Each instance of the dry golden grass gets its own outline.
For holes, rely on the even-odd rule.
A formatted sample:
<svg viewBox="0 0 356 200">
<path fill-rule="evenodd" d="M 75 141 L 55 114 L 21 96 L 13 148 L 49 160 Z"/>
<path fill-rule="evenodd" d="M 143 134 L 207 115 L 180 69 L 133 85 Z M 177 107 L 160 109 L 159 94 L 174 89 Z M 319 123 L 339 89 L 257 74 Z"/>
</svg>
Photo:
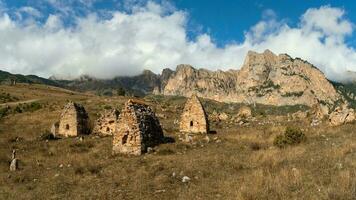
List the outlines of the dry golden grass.
<svg viewBox="0 0 356 200">
<path fill-rule="evenodd" d="M 73 100 L 82 103 L 89 112 L 91 119 L 95 119 L 98 112 L 109 106 L 120 108 L 128 98 L 117 97 L 105 98 L 35 85 L 20 85 L 15 87 L 0 86 L 1 89 L 21 98 L 21 100 L 38 99 L 43 108 L 37 111 L 12 114 L 0 120 L 0 199 L 247 199 L 330 199 L 351 200 L 356 199 L 356 124 L 333 128 L 323 125 L 313 129 L 303 122 L 287 122 L 279 124 L 258 125 L 254 124 L 243 128 L 233 124 L 227 129 L 225 124 L 212 124 L 213 129 L 217 131 L 217 135 L 210 135 L 210 143 L 202 141 L 194 145 L 186 144 L 179 141 L 177 135 L 177 129 L 173 122 L 179 118 L 179 109 L 181 102 L 174 102 L 173 106 L 168 102 L 156 108 L 157 113 L 165 116 L 161 121 L 166 135 L 176 139 L 175 143 L 159 145 L 156 149 L 156 153 L 138 157 L 122 156 L 111 156 L 111 137 L 100 138 L 93 136 L 85 136 L 84 141 L 74 138 L 46 141 L 39 138 L 58 118 L 61 109 L 67 100 Z M 292 125 L 302 127 L 307 137 L 307 141 L 299 145 L 280 149 L 273 146 L 273 140 L 275 136 L 282 133 L 287 125 Z M 9 164 L 12 148 L 17 149 L 21 168 L 15 172 L 9 172 Z M 182 182 L 182 176 L 188 176 L 191 180 L 187 183 Z"/>
</svg>

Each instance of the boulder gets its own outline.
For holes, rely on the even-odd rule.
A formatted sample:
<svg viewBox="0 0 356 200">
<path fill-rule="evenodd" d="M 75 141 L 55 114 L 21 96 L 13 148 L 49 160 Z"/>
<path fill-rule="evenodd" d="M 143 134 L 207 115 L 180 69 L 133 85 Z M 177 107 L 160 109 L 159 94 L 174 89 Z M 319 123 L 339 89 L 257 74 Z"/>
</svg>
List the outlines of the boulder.
<svg viewBox="0 0 356 200">
<path fill-rule="evenodd" d="M 221 121 L 226 121 L 229 117 L 227 114 L 223 112 L 224 113 L 220 113 L 218 116 L 218 119 Z"/>
<path fill-rule="evenodd" d="M 219 113 L 218 115 L 217 111 L 214 110 L 213 113 L 212 113 L 208 115 L 209 121 L 214 122 L 219 122 L 220 121 L 219 117 Z"/>
<path fill-rule="evenodd" d="M 308 113 L 302 111 L 298 111 L 292 114 L 292 119 L 295 120 L 302 120 L 306 118 L 307 118 L 308 114 Z"/>
<path fill-rule="evenodd" d="M 18 160 L 19 159 L 16 158 L 12 159 L 12 160 L 10 164 L 10 171 L 16 171 L 18 168 Z"/>
<path fill-rule="evenodd" d="M 244 106 L 240 108 L 238 112 L 238 116 L 242 118 L 248 118 L 252 116 L 252 112 L 251 110 L 248 106 Z"/>
<path fill-rule="evenodd" d="M 344 107 L 338 107 L 331 113 L 329 117 L 329 121 L 332 126 L 337 126 L 352 122 L 355 120 L 355 113 L 353 109 L 351 109 Z"/>
<path fill-rule="evenodd" d="M 319 103 L 315 104 L 311 107 L 311 114 L 313 117 L 313 119 L 321 120 L 326 119 L 324 118 L 328 115 L 329 111 L 328 107 L 323 105 Z"/>
</svg>

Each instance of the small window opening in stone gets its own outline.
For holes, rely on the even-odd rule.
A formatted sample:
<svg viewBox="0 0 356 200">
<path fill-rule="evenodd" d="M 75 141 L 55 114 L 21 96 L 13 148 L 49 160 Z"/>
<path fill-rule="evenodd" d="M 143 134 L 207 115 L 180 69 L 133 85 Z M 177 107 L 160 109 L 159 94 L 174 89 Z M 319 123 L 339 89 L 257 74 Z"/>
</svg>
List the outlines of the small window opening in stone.
<svg viewBox="0 0 356 200">
<path fill-rule="evenodd" d="M 190 125 L 192 128 L 193 124 L 193 121 L 190 121 Z"/>
<path fill-rule="evenodd" d="M 110 128 L 108 127 L 107 126 L 106 131 L 110 131 Z"/>
<path fill-rule="evenodd" d="M 68 125 L 67 123 L 66 128 L 68 131 L 70 127 L 69 128 L 69 124 Z"/>
<path fill-rule="evenodd" d="M 128 135 L 124 135 L 122 139 L 122 143 L 123 145 L 127 143 Z"/>
</svg>

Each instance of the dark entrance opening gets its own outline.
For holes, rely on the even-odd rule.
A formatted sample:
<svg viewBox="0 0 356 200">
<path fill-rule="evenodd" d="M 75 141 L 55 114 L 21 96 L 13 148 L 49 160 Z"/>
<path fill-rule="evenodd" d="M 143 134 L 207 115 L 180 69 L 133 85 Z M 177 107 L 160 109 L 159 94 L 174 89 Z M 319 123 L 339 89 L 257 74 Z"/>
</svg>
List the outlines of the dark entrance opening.
<svg viewBox="0 0 356 200">
<path fill-rule="evenodd" d="M 127 143 L 128 135 L 124 135 L 122 139 L 122 143 L 123 145 Z"/>
<path fill-rule="evenodd" d="M 192 128 L 193 124 L 193 121 L 190 121 L 190 125 Z"/>
</svg>

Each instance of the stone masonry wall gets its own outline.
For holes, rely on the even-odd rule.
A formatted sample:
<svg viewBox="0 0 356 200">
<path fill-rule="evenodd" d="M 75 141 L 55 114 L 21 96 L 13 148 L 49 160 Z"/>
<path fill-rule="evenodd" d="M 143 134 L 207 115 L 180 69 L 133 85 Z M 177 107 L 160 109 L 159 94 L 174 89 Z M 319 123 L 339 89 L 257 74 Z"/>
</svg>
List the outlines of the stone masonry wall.
<svg viewBox="0 0 356 200">
<path fill-rule="evenodd" d="M 202 105 L 197 96 L 193 95 L 190 99 L 188 99 L 185 105 L 183 112 L 181 116 L 180 126 L 180 130 L 181 132 L 192 133 L 208 133 L 209 129 L 209 126 L 207 117 L 204 109 Z"/>
<path fill-rule="evenodd" d="M 117 154 L 119 153 L 123 154 L 140 155 L 146 152 L 148 147 L 152 147 L 162 142 L 163 137 L 163 132 L 158 119 L 153 111 L 149 106 L 139 102 L 133 100 L 129 100 L 125 105 L 120 115 L 117 126 L 116 130 L 113 135 L 113 154 Z"/>
<path fill-rule="evenodd" d="M 82 105 L 71 102 L 64 107 L 64 108 L 61 114 L 59 123 L 58 134 L 59 135 L 67 137 L 73 136 L 77 136 L 81 134 L 89 134 L 88 121 L 89 120 L 88 115 Z"/>
<path fill-rule="evenodd" d="M 119 114 L 120 114 L 118 110 L 114 109 L 112 110 L 103 112 L 100 117 L 96 120 L 95 125 L 93 131 L 93 133 L 103 136 L 105 136 L 112 135 L 116 128 L 118 122 Z"/>
</svg>

